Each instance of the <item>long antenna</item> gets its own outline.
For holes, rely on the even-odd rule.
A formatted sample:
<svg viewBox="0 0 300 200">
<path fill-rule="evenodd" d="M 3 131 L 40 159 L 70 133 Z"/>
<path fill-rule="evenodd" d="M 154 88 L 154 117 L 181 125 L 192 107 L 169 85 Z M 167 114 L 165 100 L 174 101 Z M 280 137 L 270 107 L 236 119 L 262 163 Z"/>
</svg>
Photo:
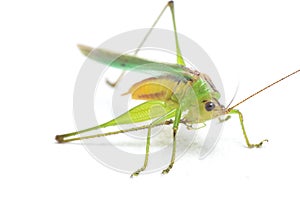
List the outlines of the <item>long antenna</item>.
<svg viewBox="0 0 300 200">
<path fill-rule="evenodd" d="M 300 69 L 299 69 L 295 71 L 276 81 L 272 83 L 260 90 L 254 93 L 248 97 L 244 99 L 238 103 L 231 107 L 226 110 L 226 113 L 228 113 L 234 108 L 241 104 L 249 99 L 265 90 L 278 83 L 291 76 L 299 72 L 300 72 Z"/>
<path fill-rule="evenodd" d="M 235 92 L 233 97 L 229 103 L 226 107 L 226 111 L 227 110 L 234 100 L 237 94 L 239 87 L 239 83 L 238 85 Z"/>
</svg>

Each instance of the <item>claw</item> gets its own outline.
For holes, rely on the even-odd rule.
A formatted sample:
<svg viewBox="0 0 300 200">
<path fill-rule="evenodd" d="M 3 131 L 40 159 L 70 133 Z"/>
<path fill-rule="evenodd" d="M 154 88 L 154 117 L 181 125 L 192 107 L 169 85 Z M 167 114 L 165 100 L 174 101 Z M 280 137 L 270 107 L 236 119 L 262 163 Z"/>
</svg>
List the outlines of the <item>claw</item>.
<svg viewBox="0 0 300 200">
<path fill-rule="evenodd" d="M 260 148 L 263 144 L 264 142 L 268 142 L 268 139 L 265 139 L 260 142 L 261 143 L 255 144 L 250 144 L 249 143 L 248 148 L 255 148 L 253 147 L 257 148 Z"/>
<path fill-rule="evenodd" d="M 112 82 L 107 79 L 106 78 L 106 82 L 109 86 L 114 87 L 116 86 L 118 82 L 116 81 L 117 82 Z"/>
<path fill-rule="evenodd" d="M 168 168 L 164 170 L 163 170 L 161 174 L 164 175 L 169 173 L 170 169 Z"/>
<path fill-rule="evenodd" d="M 145 168 L 141 168 L 139 169 L 133 173 L 131 174 L 130 178 L 133 178 L 134 176 L 138 176 L 140 173 L 141 172 L 145 170 Z"/>
<path fill-rule="evenodd" d="M 164 175 L 169 173 L 169 172 L 172 168 L 174 163 L 172 163 L 167 167 L 169 168 L 164 169 L 161 174 Z"/>
</svg>

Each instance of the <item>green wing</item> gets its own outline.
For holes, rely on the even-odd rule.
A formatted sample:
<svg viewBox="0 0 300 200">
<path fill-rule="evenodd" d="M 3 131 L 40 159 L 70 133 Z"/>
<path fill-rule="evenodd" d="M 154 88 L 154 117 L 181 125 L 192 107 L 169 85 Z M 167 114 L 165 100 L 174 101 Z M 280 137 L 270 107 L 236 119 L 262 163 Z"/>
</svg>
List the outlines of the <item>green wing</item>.
<svg viewBox="0 0 300 200">
<path fill-rule="evenodd" d="M 83 54 L 89 58 L 96 61 L 115 68 L 128 71 L 133 70 L 147 73 L 151 73 L 151 71 L 155 71 L 164 72 L 170 73 L 174 75 L 184 76 L 186 78 L 191 79 L 193 75 L 192 70 L 184 66 L 176 64 L 160 62 L 153 61 L 129 55 L 122 55 L 118 53 L 102 49 L 89 47 L 84 45 L 78 45 L 78 47 Z"/>
</svg>

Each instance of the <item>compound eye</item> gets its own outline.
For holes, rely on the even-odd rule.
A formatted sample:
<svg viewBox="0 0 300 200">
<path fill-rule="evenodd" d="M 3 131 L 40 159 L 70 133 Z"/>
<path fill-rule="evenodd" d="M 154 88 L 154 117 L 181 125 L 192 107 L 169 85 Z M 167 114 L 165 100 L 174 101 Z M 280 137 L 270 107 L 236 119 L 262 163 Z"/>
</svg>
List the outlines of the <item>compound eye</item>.
<svg viewBox="0 0 300 200">
<path fill-rule="evenodd" d="M 212 102 L 207 102 L 205 105 L 205 109 L 208 111 L 212 111 L 215 107 L 215 104 Z"/>
</svg>

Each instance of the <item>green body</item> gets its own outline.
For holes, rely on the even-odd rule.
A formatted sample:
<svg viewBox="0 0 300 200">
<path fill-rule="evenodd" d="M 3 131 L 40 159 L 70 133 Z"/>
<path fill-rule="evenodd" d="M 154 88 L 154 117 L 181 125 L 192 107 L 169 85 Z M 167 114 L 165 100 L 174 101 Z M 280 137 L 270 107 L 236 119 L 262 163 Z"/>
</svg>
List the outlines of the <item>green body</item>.
<svg viewBox="0 0 300 200">
<path fill-rule="evenodd" d="M 126 113 L 114 119 L 99 126 L 101 128 L 112 126 L 119 124 L 128 124 L 145 121 L 157 118 L 162 116 L 168 113 L 168 119 L 175 117 L 175 110 L 179 108 L 180 105 L 182 112 L 187 111 L 189 112 L 185 118 L 185 120 L 191 123 L 201 123 L 211 119 L 220 115 L 220 109 L 218 110 L 218 114 L 206 111 L 203 106 L 204 102 L 213 101 L 217 106 L 222 107 L 217 101 L 220 97 L 219 93 L 208 76 L 206 75 L 177 64 L 164 63 L 160 63 L 128 55 L 121 55 L 117 53 L 100 49 L 94 49 L 88 46 L 78 45 L 83 54 L 96 61 L 118 69 L 130 71 L 133 70 L 142 72 L 153 71 L 158 71 L 170 73 L 170 75 L 156 77 L 156 84 L 165 86 L 166 89 L 162 89 L 161 91 L 168 89 L 173 92 L 169 95 L 159 99 L 142 99 L 148 101 L 131 109 Z M 151 110 L 154 106 L 157 108 L 164 109 L 164 112 Z"/>
<path fill-rule="evenodd" d="M 60 143 L 105 136 L 137 130 L 148 129 L 145 158 L 143 166 L 131 175 L 136 176 L 147 167 L 149 154 L 151 131 L 153 127 L 166 124 L 173 124 L 173 148 L 171 160 L 169 165 L 162 173 L 167 174 L 173 166 L 175 160 L 176 144 L 176 134 L 180 123 L 190 126 L 196 123 L 203 123 L 214 118 L 229 114 L 238 114 L 246 142 L 248 147 L 260 147 L 265 140 L 257 144 L 250 143 L 245 131 L 242 114 L 237 110 L 231 108 L 227 109 L 218 102 L 220 95 L 216 89 L 208 75 L 186 68 L 179 46 L 176 27 L 173 1 L 170 1 L 164 8 L 150 30 L 146 35 L 139 47 L 141 47 L 149 35 L 164 11 L 169 7 L 171 9 L 176 46 L 177 60 L 177 64 L 164 63 L 152 61 L 130 55 L 124 55 L 101 49 L 94 49 L 90 47 L 82 45 L 77 45 L 82 53 L 91 59 L 111 67 L 117 68 L 126 71 L 132 70 L 147 73 L 155 71 L 163 75 L 146 79 L 133 85 L 126 94 L 130 94 L 132 99 L 143 100 L 147 101 L 133 108 L 116 118 L 102 124 L 83 130 L 56 136 L 56 140 Z M 150 124 L 134 128 L 89 136 L 76 137 L 76 135 L 93 130 L 121 124 L 129 124 L 142 122 L 151 120 Z"/>
</svg>

